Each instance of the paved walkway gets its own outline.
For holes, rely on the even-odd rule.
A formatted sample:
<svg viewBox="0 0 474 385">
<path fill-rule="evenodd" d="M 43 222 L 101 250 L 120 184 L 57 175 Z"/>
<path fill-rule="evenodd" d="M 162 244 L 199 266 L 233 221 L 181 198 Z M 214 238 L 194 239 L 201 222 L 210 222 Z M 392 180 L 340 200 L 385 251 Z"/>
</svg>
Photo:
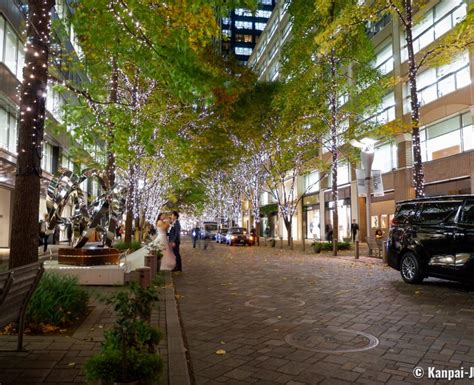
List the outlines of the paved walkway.
<svg viewBox="0 0 474 385">
<path fill-rule="evenodd" d="M 313 384 L 335 385 L 342 384 L 448 384 L 447 380 L 415 379 L 412 371 L 417 365 L 427 373 L 428 367 L 456 369 L 474 367 L 474 293 L 459 284 L 430 279 L 422 285 L 408 285 L 403 283 L 398 272 L 382 265 L 379 260 L 324 257 L 264 247 L 232 247 L 217 245 L 207 251 L 190 248 L 189 244 L 185 244 L 182 251 L 184 272 L 174 278 L 191 359 L 192 368 L 197 385 L 232 384 L 286 384 L 290 385 Z M 449 383 L 472 384 L 474 379 L 463 379 Z"/>
<path fill-rule="evenodd" d="M 114 320 L 114 313 L 111 307 L 98 300 L 95 294 L 99 293 L 102 295 L 110 293 L 118 289 L 111 287 L 87 288 L 92 292 L 91 301 L 92 311 L 80 327 L 70 336 L 33 336 L 25 335 L 24 340 L 24 346 L 27 352 L 15 352 L 16 346 L 16 336 L 0 336 L 0 385 L 14 385 L 33 384 L 54 385 L 73 384 L 77 385 L 86 384 L 83 366 L 90 356 L 100 351 L 101 344 L 104 340 L 104 332 L 112 327 Z M 159 326 L 164 335 L 158 349 L 164 361 L 164 371 L 159 385 L 168 384 L 168 369 L 167 360 L 168 352 L 167 348 L 165 302 L 164 295 L 160 293 L 160 306 L 155 308 L 152 315 L 152 324 Z"/>
</svg>

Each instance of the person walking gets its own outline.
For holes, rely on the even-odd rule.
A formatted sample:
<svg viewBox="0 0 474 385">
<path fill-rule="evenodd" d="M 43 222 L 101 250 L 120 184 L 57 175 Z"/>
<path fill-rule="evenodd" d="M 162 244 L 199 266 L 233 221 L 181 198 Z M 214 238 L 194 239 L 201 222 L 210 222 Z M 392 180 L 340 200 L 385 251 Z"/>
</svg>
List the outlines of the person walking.
<svg viewBox="0 0 474 385">
<path fill-rule="evenodd" d="M 51 234 L 53 234 L 53 231 L 49 229 L 49 218 L 48 214 L 44 214 L 44 219 L 40 224 L 40 236 L 42 240 L 43 244 L 43 250 L 44 254 L 47 251 L 48 247 L 48 239 Z"/>
<path fill-rule="evenodd" d="M 359 225 L 357 224 L 355 219 L 354 218 L 351 225 L 352 241 L 355 242 L 357 235 L 359 231 Z"/>
<path fill-rule="evenodd" d="M 197 223 L 196 226 L 196 227 L 192 229 L 192 242 L 193 248 L 196 248 L 197 241 L 199 240 L 200 236 L 200 229 Z"/>
<path fill-rule="evenodd" d="M 182 262 L 179 249 L 180 243 L 180 239 L 181 227 L 179 221 L 179 213 L 176 211 L 172 211 L 171 217 L 172 223 L 169 232 L 169 243 L 171 247 L 176 258 L 176 267 L 171 271 L 182 271 Z"/>
</svg>

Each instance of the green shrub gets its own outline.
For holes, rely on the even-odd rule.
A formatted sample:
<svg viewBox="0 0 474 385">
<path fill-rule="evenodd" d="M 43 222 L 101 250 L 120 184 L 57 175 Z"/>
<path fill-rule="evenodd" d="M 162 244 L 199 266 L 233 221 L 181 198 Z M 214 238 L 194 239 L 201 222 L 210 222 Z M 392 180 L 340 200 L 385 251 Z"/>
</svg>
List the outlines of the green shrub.
<svg viewBox="0 0 474 385">
<path fill-rule="evenodd" d="M 151 326 L 149 322 L 153 305 L 158 299 L 157 288 L 151 287 L 144 289 L 135 284 L 131 284 L 126 290 L 115 293 L 107 299 L 107 303 L 113 306 L 116 316 L 115 323 L 112 329 L 105 333 L 105 339 L 101 353 L 89 359 L 85 366 L 86 376 L 89 381 L 101 380 L 107 382 L 124 382 L 132 380 L 158 380 L 161 370 L 161 359 L 155 351 L 162 335 L 159 330 Z"/>
<path fill-rule="evenodd" d="M 333 249 L 333 243 L 331 242 L 313 242 L 311 246 L 316 251 L 314 252 L 327 251 L 332 251 Z M 338 242 L 338 250 L 350 250 L 352 245 L 348 242 Z"/>
<path fill-rule="evenodd" d="M 113 381 L 121 379 L 123 374 L 122 369 L 123 359 L 121 351 L 116 349 L 108 349 L 95 356 L 91 357 L 85 364 L 85 370 L 87 381 L 106 380 Z M 162 366 L 162 362 L 159 355 L 155 353 L 145 352 L 141 352 L 131 348 L 127 353 L 127 376 L 131 379 L 144 379 L 154 381 L 158 381 Z"/>
<path fill-rule="evenodd" d="M 123 251 L 130 249 L 132 253 L 133 252 L 139 250 L 142 246 L 141 242 L 137 241 L 133 241 L 129 244 L 124 242 L 117 242 L 112 246 L 118 250 Z"/>
<path fill-rule="evenodd" d="M 26 315 L 26 321 L 33 329 L 41 324 L 50 324 L 56 326 L 66 326 L 70 324 L 79 317 L 85 314 L 87 310 L 89 295 L 87 291 L 79 285 L 77 277 L 67 276 L 61 276 L 57 274 L 47 272 L 43 276 L 29 303 Z"/>
</svg>

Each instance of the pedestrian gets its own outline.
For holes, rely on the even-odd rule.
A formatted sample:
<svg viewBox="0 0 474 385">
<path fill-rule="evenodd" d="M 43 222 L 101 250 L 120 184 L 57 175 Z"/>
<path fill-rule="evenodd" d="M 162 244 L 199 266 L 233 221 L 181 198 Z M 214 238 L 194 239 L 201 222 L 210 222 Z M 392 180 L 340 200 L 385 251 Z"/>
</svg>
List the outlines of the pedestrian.
<svg viewBox="0 0 474 385">
<path fill-rule="evenodd" d="M 352 241 L 355 242 L 357 235 L 357 234 L 359 231 L 359 226 L 356 221 L 354 218 L 351 225 Z"/>
<path fill-rule="evenodd" d="M 192 242 L 193 248 L 196 248 L 196 245 L 200 237 L 200 229 L 198 224 L 196 224 L 196 227 L 192 229 Z"/>
<path fill-rule="evenodd" d="M 327 223 L 325 227 L 326 233 L 326 240 L 329 242 L 333 242 L 333 227 L 331 223 Z"/>
<path fill-rule="evenodd" d="M 42 241 L 43 245 L 43 250 L 44 254 L 47 250 L 48 246 L 48 239 L 51 234 L 53 234 L 53 231 L 49 229 L 49 218 L 48 214 L 44 214 L 44 218 L 40 223 L 40 237 Z"/>
<path fill-rule="evenodd" d="M 381 228 L 377 228 L 379 229 L 376 229 L 375 234 L 376 240 L 380 240 L 383 239 L 384 233 L 384 232 Z"/>
<path fill-rule="evenodd" d="M 179 221 L 179 213 L 176 211 L 172 211 L 171 217 L 172 223 L 169 232 L 169 243 L 171 247 L 176 258 L 176 267 L 171 271 L 182 271 L 182 263 L 179 249 L 180 243 L 180 239 L 181 227 Z"/>
</svg>

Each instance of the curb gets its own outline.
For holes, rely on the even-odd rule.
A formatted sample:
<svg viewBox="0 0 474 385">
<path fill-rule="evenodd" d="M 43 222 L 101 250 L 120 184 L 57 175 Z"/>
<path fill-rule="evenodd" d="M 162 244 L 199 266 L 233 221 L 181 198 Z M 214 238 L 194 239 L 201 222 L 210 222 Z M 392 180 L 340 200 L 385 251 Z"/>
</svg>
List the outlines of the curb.
<svg viewBox="0 0 474 385">
<path fill-rule="evenodd" d="M 168 348 L 168 365 L 169 385 L 191 385 L 191 381 L 186 356 L 186 350 L 184 344 L 180 322 L 178 315 L 177 303 L 176 301 L 174 284 L 171 273 L 167 271 L 165 274 L 165 295 L 166 317 L 166 321 Z"/>
</svg>

